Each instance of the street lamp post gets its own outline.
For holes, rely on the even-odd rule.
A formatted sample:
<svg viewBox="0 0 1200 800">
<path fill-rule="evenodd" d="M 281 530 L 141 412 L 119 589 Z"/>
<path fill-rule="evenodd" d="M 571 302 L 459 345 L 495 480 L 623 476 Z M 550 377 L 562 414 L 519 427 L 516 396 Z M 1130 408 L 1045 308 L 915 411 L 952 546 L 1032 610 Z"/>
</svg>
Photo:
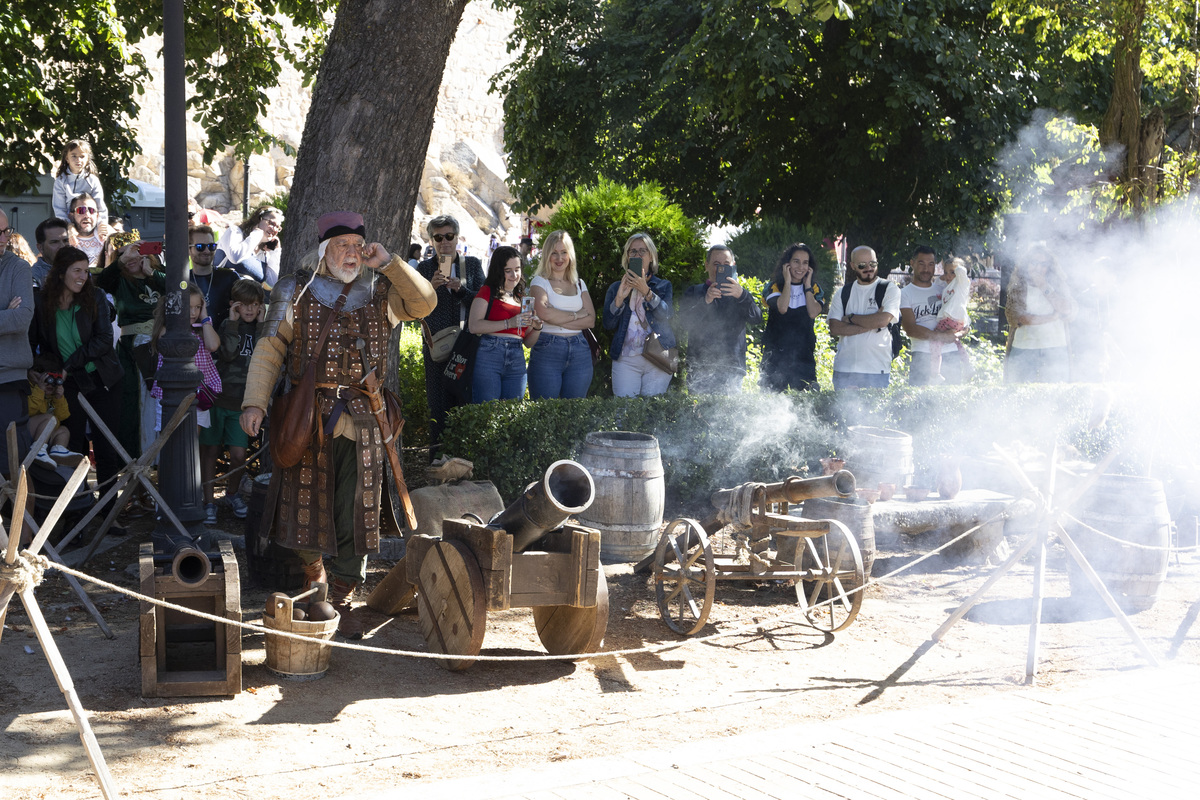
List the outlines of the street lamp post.
<svg viewBox="0 0 1200 800">
<path fill-rule="evenodd" d="M 184 72 L 184 0 L 163 0 L 163 42 L 165 97 L 165 209 L 166 223 L 164 252 L 166 264 L 165 332 L 157 345 L 164 362 L 157 374 L 157 381 L 163 392 L 162 403 L 166 419 L 188 395 L 194 395 L 200 383 L 201 376 L 194 359 L 199 343 L 191 328 L 187 268 L 188 264 L 185 77 Z M 195 535 L 201 532 L 204 515 L 200 476 L 196 415 L 194 403 L 187 417 L 176 429 L 160 453 L 158 483 L 163 498 L 183 524 Z M 184 541 L 180 532 L 160 516 L 154 536 L 156 550 L 169 552 Z"/>
</svg>

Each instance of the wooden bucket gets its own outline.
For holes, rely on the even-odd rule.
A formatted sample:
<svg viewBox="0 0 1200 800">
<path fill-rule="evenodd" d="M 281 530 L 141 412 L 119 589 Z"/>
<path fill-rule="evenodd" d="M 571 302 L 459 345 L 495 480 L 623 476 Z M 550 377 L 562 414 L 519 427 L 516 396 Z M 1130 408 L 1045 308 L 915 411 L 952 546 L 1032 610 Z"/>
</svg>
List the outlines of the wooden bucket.
<svg viewBox="0 0 1200 800">
<path fill-rule="evenodd" d="M 873 490 L 880 483 L 891 483 L 901 487 L 912 483 L 914 469 L 912 436 L 900 431 L 864 426 L 852 426 L 847 429 L 846 451 L 847 459 L 846 468 L 854 473 L 858 487 Z"/>
<path fill-rule="evenodd" d="M 607 563 L 638 561 L 656 550 L 665 507 L 665 481 L 659 446 L 656 438 L 646 433 L 618 432 L 589 432 L 578 460 L 591 474 L 595 487 L 595 497 L 590 507 L 578 515 L 579 524 L 601 531 L 601 559 Z"/>
<path fill-rule="evenodd" d="M 313 643 L 265 634 L 266 666 L 272 673 L 291 680 L 312 680 L 321 678 L 328 668 L 332 648 L 324 643 L 331 639 L 336 632 L 340 617 L 336 614 L 333 619 L 324 621 L 292 620 L 294 598 L 280 598 L 276 604 L 275 617 L 263 615 L 264 628 L 289 632 L 313 638 Z M 316 596 L 324 600 L 324 590 Z"/>
<path fill-rule="evenodd" d="M 803 502 L 801 514 L 806 519 L 832 519 L 841 522 L 850 530 L 858 545 L 862 556 L 865 576 L 870 576 L 876 553 L 875 534 L 871 513 L 871 505 L 865 500 L 858 498 L 833 498 L 811 498 Z M 779 556 L 790 563 L 796 563 L 791 559 L 785 558 L 784 545 L 782 541 Z M 798 540 L 788 537 L 792 543 Z"/>
<path fill-rule="evenodd" d="M 1142 477 L 1103 474 L 1074 507 L 1073 516 L 1081 522 L 1105 534 L 1130 543 L 1155 548 L 1132 547 L 1095 534 L 1071 520 L 1064 520 L 1064 527 L 1115 598 L 1129 612 L 1151 609 L 1166 575 L 1169 554 L 1171 521 L 1161 481 Z M 1076 597 L 1093 596 L 1094 590 L 1074 560 L 1068 556 L 1067 563 L 1072 595 Z"/>
</svg>

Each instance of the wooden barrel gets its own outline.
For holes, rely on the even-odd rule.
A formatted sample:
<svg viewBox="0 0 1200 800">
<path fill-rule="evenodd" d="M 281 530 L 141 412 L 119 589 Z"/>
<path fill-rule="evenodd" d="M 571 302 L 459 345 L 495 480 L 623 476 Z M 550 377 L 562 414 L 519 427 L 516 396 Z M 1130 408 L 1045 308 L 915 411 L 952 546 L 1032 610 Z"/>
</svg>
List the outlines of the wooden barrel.
<svg viewBox="0 0 1200 800">
<path fill-rule="evenodd" d="M 591 474 L 595 487 L 595 497 L 590 507 L 577 516 L 581 525 L 601 530 L 601 559 L 608 563 L 638 561 L 656 550 L 665 507 L 665 481 L 659 446 L 656 438 L 645 433 L 619 432 L 589 432 L 578 460 Z"/>
<path fill-rule="evenodd" d="M 858 487 L 873 490 L 880 483 L 891 483 L 899 487 L 911 484 L 914 471 L 912 436 L 900 431 L 864 426 L 852 426 L 847 429 L 846 450 L 846 468 L 854 473 Z"/>
<path fill-rule="evenodd" d="M 859 547 L 863 561 L 865 576 L 870 576 L 876 553 L 875 536 L 870 504 L 859 498 L 830 498 L 812 498 L 803 502 L 801 516 L 808 519 L 833 519 L 843 523 L 851 532 Z M 779 555 L 783 559 L 786 555 L 781 551 Z M 796 563 L 789 558 L 789 563 Z"/>
<path fill-rule="evenodd" d="M 1086 525 L 1109 536 L 1140 547 L 1123 544 L 1090 531 L 1071 520 L 1065 520 L 1064 527 L 1115 598 L 1128 611 L 1135 612 L 1151 608 L 1155 603 L 1159 589 L 1166 576 L 1170 542 L 1170 517 L 1161 481 L 1142 477 L 1103 474 L 1075 506 L 1073 516 Z M 1094 597 L 1094 590 L 1074 560 L 1068 555 L 1067 561 L 1072 597 Z"/>
<path fill-rule="evenodd" d="M 263 625 L 269 630 L 282 630 L 311 637 L 311 643 L 269 634 L 265 634 L 266 667 L 273 673 L 290 680 L 314 680 L 322 677 L 328 668 L 332 648 L 322 643 L 331 640 L 337 629 L 339 617 L 324 621 L 296 620 L 290 619 L 290 605 L 286 617 L 282 612 L 274 617 L 263 615 Z"/>
<path fill-rule="evenodd" d="M 258 476 L 253 480 L 245 529 L 245 547 L 247 559 L 247 571 L 252 582 L 260 588 L 270 592 L 276 591 L 290 593 L 299 590 L 305 583 L 303 563 L 295 551 L 273 542 L 267 542 L 264 548 L 258 538 L 264 524 L 262 518 L 270 478 L 268 474 Z"/>
</svg>

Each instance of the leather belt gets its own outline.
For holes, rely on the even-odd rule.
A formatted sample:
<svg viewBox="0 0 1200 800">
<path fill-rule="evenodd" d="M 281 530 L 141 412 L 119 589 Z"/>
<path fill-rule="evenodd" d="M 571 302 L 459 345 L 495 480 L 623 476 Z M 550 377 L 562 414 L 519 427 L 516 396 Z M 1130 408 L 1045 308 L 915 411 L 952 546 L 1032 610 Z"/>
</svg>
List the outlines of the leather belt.
<svg viewBox="0 0 1200 800">
<path fill-rule="evenodd" d="M 319 394 L 336 401 L 330 412 L 329 417 L 323 427 L 323 431 L 326 436 L 333 436 L 339 419 L 349 402 L 362 394 L 362 390 L 357 387 L 335 384 L 320 383 L 316 385 Z"/>
</svg>

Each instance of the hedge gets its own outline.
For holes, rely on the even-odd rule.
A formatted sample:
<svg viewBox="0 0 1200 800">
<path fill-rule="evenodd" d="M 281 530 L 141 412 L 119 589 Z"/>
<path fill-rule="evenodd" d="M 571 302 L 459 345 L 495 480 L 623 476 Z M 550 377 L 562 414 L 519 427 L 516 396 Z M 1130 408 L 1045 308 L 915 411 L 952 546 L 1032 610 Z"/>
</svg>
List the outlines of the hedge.
<svg viewBox="0 0 1200 800">
<path fill-rule="evenodd" d="M 1047 449 L 1054 443 L 1075 447 L 1082 457 L 1094 459 L 1121 438 L 1127 408 L 1118 402 L 1103 427 L 1089 426 L 1096 404 L 1092 387 L 1071 384 L 1007 386 L 993 384 L 946 387 L 896 386 L 887 390 L 780 394 L 749 392 L 735 396 L 699 396 L 678 392 L 652 398 L 595 397 L 578 400 L 502 401 L 453 409 L 444 438 L 447 453 L 474 461 L 476 478 L 493 480 L 504 498 L 513 498 L 554 460 L 578 457 L 587 432 L 630 430 L 657 436 L 664 460 L 668 501 L 692 504 L 715 490 L 751 480 L 772 481 L 794 474 L 819 474 L 819 458 L 845 452 L 846 428 L 853 423 L 898 429 L 913 435 L 917 473 L 932 473 L 943 454 L 980 457 L 991 449 L 993 442 Z"/>
</svg>

